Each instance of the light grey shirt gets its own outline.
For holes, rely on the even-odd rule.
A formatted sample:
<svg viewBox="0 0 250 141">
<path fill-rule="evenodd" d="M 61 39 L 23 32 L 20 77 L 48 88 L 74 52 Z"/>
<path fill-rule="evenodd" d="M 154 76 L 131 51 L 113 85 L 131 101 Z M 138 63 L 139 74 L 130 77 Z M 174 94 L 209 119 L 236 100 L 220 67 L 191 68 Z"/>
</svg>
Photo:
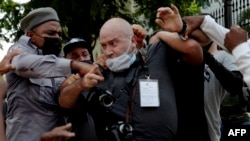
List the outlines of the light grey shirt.
<svg viewBox="0 0 250 141">
<path fill-rule="evenodd" d="M 41 134 L 50 130 L 57 126 L 62 124 L 63 118 L 60 112 L 58 102 L 59 87 L 64 80 L 66 75 L 67 76 L 71 74 L 70 62 L 72 61 L 66 59 L 57 57 L 53 55 L 42 55 L 41 50 L 30 43 L 30 38 L 26 36 L 22 36 L 17 43 L 12 46 L 9 51 L 15 48 L 19 48 L 25 53 L 18 55 L 13 58 L 12 63 L 17 69 L 11 72 L 6 75 L 7 81 L 9 85 L 7 99 L 8 104 L 7 121 L 7 125 L 6 132 L 8 141 L 39 141 Z"/>
<path fill-rule="evenodd" d="M 205 66 L 205 70 L 204 77 L 205 75 L 204 86 L 204 104 L 205 112 L 208 124 L 208 129 L 211 141 L 220 141 L 221 134 L 220 129 L 221 125 L 220 108 L 221 103 L 226 95 L 227 94 L 229 94 L 223 87 L 218 80 L 210 68 L 206 65 Z M 214 58 L 230 71 L 237 70 L 238 70 L 234 60 L 233 56 L 224 51 L 218 51 L 214 53 L 213 54 Z"/>
</svg>

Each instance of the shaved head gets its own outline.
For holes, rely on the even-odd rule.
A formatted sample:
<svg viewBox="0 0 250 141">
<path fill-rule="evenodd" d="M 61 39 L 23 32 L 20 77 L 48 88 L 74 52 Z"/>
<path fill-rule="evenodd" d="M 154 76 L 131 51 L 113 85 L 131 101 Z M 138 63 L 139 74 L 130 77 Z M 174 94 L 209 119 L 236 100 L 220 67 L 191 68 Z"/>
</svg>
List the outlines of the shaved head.
<svg viewBox="0 0 250 141">
<path fill-rule="evenodd" d="M 130 24 L 125 20 L 121 18 L 113 18 L 109 19 L 109 20 L 105 22 L 101 28 L 100 32 L 100 36 L 106 35 L 107 33 L 109 34 L 113 34 L 114 36 L 115 32 L 117 34 L 118 32 L 120 36 L 133 36 L 133 31 Z"/>
</svg>

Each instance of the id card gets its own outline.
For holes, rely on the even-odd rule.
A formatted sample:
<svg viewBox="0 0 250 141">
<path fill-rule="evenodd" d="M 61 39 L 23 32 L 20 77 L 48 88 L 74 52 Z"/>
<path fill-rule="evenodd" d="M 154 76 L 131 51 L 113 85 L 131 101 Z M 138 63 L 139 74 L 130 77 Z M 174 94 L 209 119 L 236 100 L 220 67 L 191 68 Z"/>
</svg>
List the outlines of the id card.
<svg viewBox="0 0 250 141">
<path fill-rule="evenodd" d="M 143 107 L 159 107 L 160 105 L 159 97 L 159 93 L 158 80 L 152 79 L 141 79 L 139 80 L 140 94 L 140 106 Z"/>
</svg>

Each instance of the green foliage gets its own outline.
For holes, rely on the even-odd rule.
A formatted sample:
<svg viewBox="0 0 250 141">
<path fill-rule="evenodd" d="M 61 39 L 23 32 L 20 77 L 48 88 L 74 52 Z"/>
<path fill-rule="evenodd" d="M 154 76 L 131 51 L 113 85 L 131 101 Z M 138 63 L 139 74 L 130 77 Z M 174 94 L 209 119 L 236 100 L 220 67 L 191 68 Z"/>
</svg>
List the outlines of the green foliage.
<svg viewBox="0 0 250 141">
<path fill-rule="evenodd" d="M 126 19 L 131 23 L 136 23 L 140 24 L 148 29 L 151 28 L 155 29 L 159 28 L 155 23 L 156 11 L 159 7 L 170 6 L 171 3 L 175 4 L 178 8 L 181 15 L 192 15 L 200 13 L 200 6 L 209 6 L 209 0 L 135 0 L 132 3 L 131 0 L 84 0 L 31 0 L 30 2 L 22 4 L 18 4 L 10 0 L 0 0 L 1 4 L 0 13 L 3 13 L 3 16 L 0 16 L 0 38 L 8 42 L 10 41 L 14 41 L 20 37 L 24 33 L 19 30 L 19 22 L 21 18 L 25 15 L 32 9 L 40 7 L 45 7 L 49 6 L 54 8 L 57 11 L 60 18 L 63 31 L 63 39 L 66 40 L 73 37 L 81 37 L 91 43 L 94 47 L 99 34 L 99 30 L 104 22 L 108 19 L 112 17 L 121 17 Z M 3 31 L 7 29 L 7 33 Z M 217 1 L 223 1 L 221 0 L 214 0 Z"/>
<path fill-rule="evenodd" d="M 250 32 L 250 8 L 248 8 L 248 9 L 242 12 L 239 17 L 238 24 L 241 25 L 242 28 L 248 31 L 249 34 Z"/>
<path fill-rule="evenodd" d="M 160 7 L 170 6 L 171 3 L 177 6 L 181 15 L 185 16 L 192 15 L 199 13 L 200 13 L 200 4 L 193 0 L 154 0 L 149 0 L 145 1 L 139 0 L 135 0 L 137 10 L 136 11 L 137 16 L 143 14 L 144 14 L 145 19 L 142 19 L 141 23 L 145 26 L 150 25 L 149 28 L 154 28 L 152 29 L 157 30 L 159 27 L 155 24 L 156 10 Z"/>
<path fill-rule="evenodd" d="M 0 38 L 3 39 L 8 42 L 11 41 L 12 41 L 13 37 L 15 39 L 17 35 L 18 31 L 19 21 L 23 14 L 22 14 L 24 10 L 26 7 L 25 5 L 21 5 L 16 3 L 11 0 L 2 0 L 0 10 L 1 15 L 0 22 Z"/>
</svg>

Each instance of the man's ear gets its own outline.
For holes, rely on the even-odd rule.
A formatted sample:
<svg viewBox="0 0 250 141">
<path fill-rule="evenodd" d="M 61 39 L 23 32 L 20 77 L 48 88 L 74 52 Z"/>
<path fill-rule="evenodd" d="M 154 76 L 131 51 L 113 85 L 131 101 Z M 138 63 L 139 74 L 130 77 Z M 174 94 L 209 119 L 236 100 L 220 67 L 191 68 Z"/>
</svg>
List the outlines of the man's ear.
<svg viewBox="0 0 250 141">
<path fill-rule="evenodd" d="M 33 32 L 31 31 L 27 31 L 26 34 L 26 36 L 31 37 L 33 36 Z"/>
</svg>

